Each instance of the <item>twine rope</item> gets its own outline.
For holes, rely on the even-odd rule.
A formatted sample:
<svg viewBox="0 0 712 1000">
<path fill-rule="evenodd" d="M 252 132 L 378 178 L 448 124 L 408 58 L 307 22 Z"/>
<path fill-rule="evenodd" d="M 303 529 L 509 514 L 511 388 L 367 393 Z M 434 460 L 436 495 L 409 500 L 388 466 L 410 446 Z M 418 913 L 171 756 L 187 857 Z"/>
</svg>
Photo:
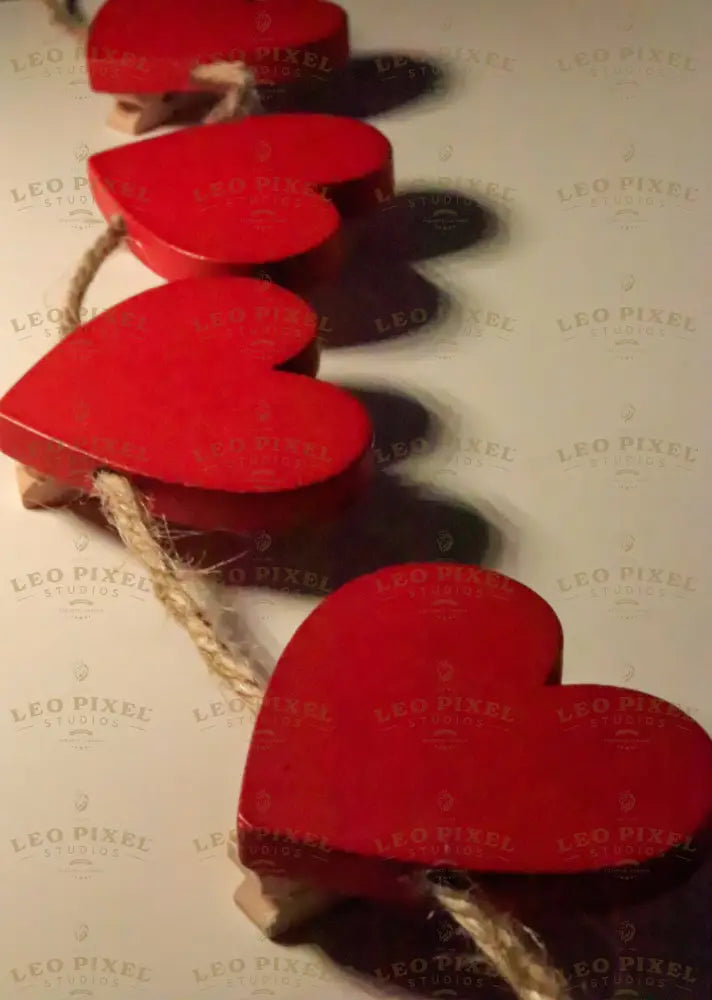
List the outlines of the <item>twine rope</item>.
<svg viewBox="0 0 712 1000">
<path fill-rule="evenodd" d="M 204 124 L 213 124 L 247 116 L 261 111 L 261 104 L 257 91 L 253 74 L 243 61 L 223 61 L 196 66 L 190 76 L 197 82 L 209 84 L 224 91 L 223 97 L 211 107 L 202 120 Z"/>
<path fill-rule="evenodd" d="M 510 986 L 518 1000 L 571 1000 L 564 975 L 550 962 L 545 949 L 534 933 L 509 914 L 494 907 L 476 888 L 461 892 L 430 881 L 437 872 L 432 872 L 423 880 L 432 896 L 460 927 L 468 934 L 502 979 Z"/>
<path fill-rule="evenodd" d="M 127 478 L 114 472 L 101 470 L 94 477 L 93 486 L 107 520 L 114 526 L 129 551 L 148 570 L 155 595 L 174 619 L 187 631 L 210 671 L 230 683 L 239 697 L 256 713 L 261 701 L 262 689 L 246 657 L 236 658 L 218 637 L 213 627 L 183 581 L 190 578 L 191 571 L 161 546 L 159 526 L 148 510 L 143 500 Z M 60 336 L 66 339 L 80 324 L 80 312 L 86 291 L 103 263 L 122 242 L 126 233 L 125 223 L 120 216 L 113 216 L 107 229 L 82 257 L 70 282 L 60 324 Z"/>
<path fill-rule="evenodd" d="M 81 323 L 80 311 L 86 291 L 103 263 L 122 242 L 126 234 L 126 227 L 122 218 L 117 215 L 111 219 L 107 228 L 81 258 L 70 281 L 68 290 L 59 325 L 60 338 L 63 339 L 75 330 Z"/>
<path fill-rule="evenodd" d="M 50 23 L 80 41 L 84 40 L 87 35 L 87 29 L 86 25 L 76 13 L 72 13 L 60 0 L 41 0 L 49 14 Z"/>
<path fill-rule="evenodd" d="M 114 525 L 127 548 L 149 570 L 155 594 L 173 618 L 186 630 L 211 672 L 228 681 L 245 704 L 256 713 L 262 701 L 263 692 L 246 659 L 237 661 L 222 641 L 217 637 L 214 628 L 181 580 L 181 568 L 186 569 L 163 549 L 157 538 L 156 524 L 127 478 L 114 472 L 100 471 L 94 479 L 94 487 L 105 515 Z"/>
</svg>

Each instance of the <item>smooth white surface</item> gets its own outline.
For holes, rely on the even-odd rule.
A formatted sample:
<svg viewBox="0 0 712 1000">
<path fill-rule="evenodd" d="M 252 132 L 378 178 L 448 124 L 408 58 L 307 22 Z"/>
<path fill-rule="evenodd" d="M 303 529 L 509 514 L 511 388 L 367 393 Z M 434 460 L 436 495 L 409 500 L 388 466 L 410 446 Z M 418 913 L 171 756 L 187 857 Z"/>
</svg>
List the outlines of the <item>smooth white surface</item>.
<svg viewBox="0 0 712 1000">
<path fill-rule="evenodd" d="M 480 509 L 504 536 L 495 566 L 537 589 L 560 613 L 566 632 L 565 679 L 635 686 L 677 702 L 712 732 L 708 679 L 711 641 L 709 324 L 712 305 L 708 251 L 712 213 L 710 113 L 712 12 L 707 4 L 604 0 L 349 0 L 354 48 L 373 52 L 408 51 L 451 61 L 457 80 L 452 91 L 372 119 L 394 143 L 398 184 L 450 185 L 471 194 L 493 192 L 509 227 L 509 241 L 429 261 L 420 269 L 455 297 L 453 312 L 415 337 L 325 354 L 322 375 L 398 389 L 446 416 L 451 443 L 396 466 L 390 474 L 427 483 Z M 99 998 L 137 993 L 148 1000 L 251 997 L 263 990 L 284 999 L 367 995 L 338 971 L 339 987 L 321 977 L 325 959 L 304 946 L 286 951 L 265 941 L 232 904 L 237 872 L 225 855 L 251 726 L 238 710 L 222 716 L 223 697 L 183 634 L 168 621 L 129 557 L 107 538 L 63 513 L 30 514 L 18 504 L 12 462 L 1 460 L 0 622 L 3 650 L 0 728 L 0 871 L 6 903 L 0 946 L 3 997 L 66 996 L 83 987 Z M 40 4 L 8 1 L 0 6 L 0 87 L 5 151 L 0 160 L 0 389 L 8 388 L 54 341 L 57 329 L 45 313 L 59 305 L 76 260 L 100 230 L 100 217 L 84 184 L 86 155 L 128 140 L 104 126 L 111 99 L 89 93 L 76 49 L 48 23 Z M 317 599 L 252 591 L 228 595 L 273 660 Z M 637 475 L 616 475 L 615 466 L 567 468 L 577 442 L 614 453 L 621 436 L 679 444 L 661 466 L 632 465 Z M 160 281 L 124 253 L 109 261 L 88 294 L 88 307 L 103 309 Z M 631 345 L 583 324 L 567 339 L 576 314 L 631 308 L 680 314 L 680 327 L 636 323 Z M 117 986 L 60 982 L 75 956 L 109 955 L 136 966 Z M 92 605 L 69 605 L 72 595 L 47 588 L 47 576 L 70 581 L 77 569 L 87 585 L 107 567 L 134 574 L 113 596 L 91 591 Z M 132 716 L 97 712 L 87 725 L 100 739 L 81 750 L 63 741 L 75 697 L 111 699 Z M 666 193 L 641 203 L 632 180 L 630 205 L 593 203 L 575 187 L 615 185 L 622 176 L 655 180 Z M 68 837 L 75 825 L 133 833 L 113 858 L 86 834 L 87 855 L 68 855 L 46 838 Z M 472 437 L 508 446 L 515 459 L 505 466 L 467 451 Z M 477 311 L 510 317 L 509 332 L 478 323 Z M 238 971 L 211 974 L 211 964 L 232 961 Z M 639 568 L 645 579 L 672 580 L 672 585 L 632 583 Z M 65 973 L 46 973 L 51 958 L 62 958 Z"/>
</svg>

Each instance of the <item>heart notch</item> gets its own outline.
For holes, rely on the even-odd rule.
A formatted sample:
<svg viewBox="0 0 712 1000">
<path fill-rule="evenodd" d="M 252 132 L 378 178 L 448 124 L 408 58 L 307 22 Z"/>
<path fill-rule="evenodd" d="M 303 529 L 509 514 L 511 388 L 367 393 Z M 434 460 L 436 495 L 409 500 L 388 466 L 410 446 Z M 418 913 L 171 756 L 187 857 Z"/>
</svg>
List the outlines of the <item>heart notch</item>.
<svg viewBox="0 0 712 1000">
<path fill-rule="evenodd" d="M 284 530 L 335 516 L 368 482 L 373 470 L 371 422 L 364 407 L 353 395 L 315 377 L 318 367 L 317 316 L 302 299 L 279 286 L 249 278 L 201 278 L 162 285 L 127 299 L 78 328 L 38 361 L 0 400 L 0 449 L 45 479 L 33 489 L 62 483 L 61 488 L 91 493 L 95 474 L 107 468 L 129 477 L 148 503 L 152 513 L 178 525 L 221 531 Z M 33 506 L 50 504 L 46 496 L 35 496 Z"/>
</svg>

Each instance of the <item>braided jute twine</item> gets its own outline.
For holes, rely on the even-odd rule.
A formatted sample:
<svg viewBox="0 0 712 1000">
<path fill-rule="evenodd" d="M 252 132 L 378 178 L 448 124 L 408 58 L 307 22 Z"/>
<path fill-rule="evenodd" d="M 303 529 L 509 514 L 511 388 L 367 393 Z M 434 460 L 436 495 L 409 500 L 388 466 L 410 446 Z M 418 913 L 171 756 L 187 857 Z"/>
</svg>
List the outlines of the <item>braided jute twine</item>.
<svg viewBox="0 0 712 1000">
<path fill-rule="evenodd" d="M 193 572 L 161 543 L 161 528 L 149 511 L 143 499 L 126 476 L 103 469 L 93 477 L 93 494 L 99 499 L 105 518 L 113 525 L 129 552 L 146 567 L 156 596 L 174 620 L 186 630 L 211 673 L 228 682 L 239 698 L 256 714 L 265 692 L 249 658 L 232 652 L 218 636 L 208 616 L 186 585 Z M 442 884 L 442 873 L 435 870 L 417 875 L 417 888 L 427 897 L 432 897 L 469 936 L 519 1000 L 571 1000 L 564 975 L 549 961 L 546 950 L 535 934 L 511 915 L 497 909 L 476 887 L 461 891 Z M 83 256 L 70 283 L 59 328 L 62 340 L 80 326 L 80 310 L 86 293 L 101 265 L 124 240 L 127 229 L 121 216 L 113 216 L 108 227 Z M 226 96 L 210 112 L 207 120 L 214 122 L 249 113 L 248 108 L 255 105 L 254 81 L 248 68 L 241 63 L 220 63 L 197 68 L 201 80 L 227 86 Z M 70 19 L 55 0 L 42 0 L 63 28 Z M 86 32 L 86 27 L 71 21 L 71 30 Z"/>
</svg>

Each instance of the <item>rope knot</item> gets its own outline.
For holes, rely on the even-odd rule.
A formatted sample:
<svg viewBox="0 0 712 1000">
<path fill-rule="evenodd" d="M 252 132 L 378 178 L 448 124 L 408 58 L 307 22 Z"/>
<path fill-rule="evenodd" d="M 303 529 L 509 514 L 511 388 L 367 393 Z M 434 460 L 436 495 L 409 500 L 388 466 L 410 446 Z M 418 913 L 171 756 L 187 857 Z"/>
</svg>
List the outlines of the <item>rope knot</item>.
<svg viewBox="0 0 712 1000">
<path fill-rule="evenodd" d="M 195 82 L 204 83 L 213 88 L 224 90 L 224 96 L 212 107 L 203 120 L 205 124 L 222 122 L 256 113 L 261 110 L 261 106 L 253 73 L 245 63 L 240 61 L 219 61 L 214 63 L 199 65 L 191 72 L 191 77 Z"/>
</svg>

